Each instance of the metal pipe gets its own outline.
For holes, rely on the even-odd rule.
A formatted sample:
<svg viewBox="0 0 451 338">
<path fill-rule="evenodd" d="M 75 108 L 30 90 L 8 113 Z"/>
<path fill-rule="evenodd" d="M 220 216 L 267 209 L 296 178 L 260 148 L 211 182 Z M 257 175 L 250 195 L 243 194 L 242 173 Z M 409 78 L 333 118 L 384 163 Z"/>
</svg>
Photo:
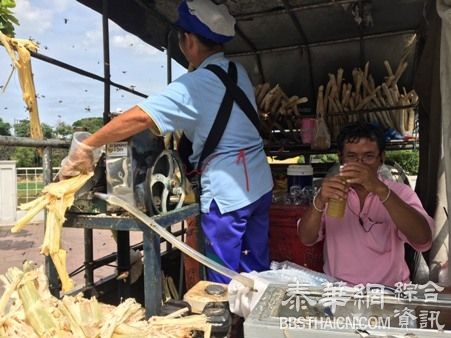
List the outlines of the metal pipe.
<svg viewBox="0 0 451 338">
<path fill-rule="evenodd" d="M 146 318 L 156 315 L 161 313 L 162 295 L 162 272 L 161 267 L 160 244 L 160 237 L 154 232 L 149 229 L 144 227 L 143 230 L 143 245 L 144 267 L 144 300 L 145 304 Z"/>
<path fill-rule="evenodd" d="M 247 52 L 229 53 L 228 56 L 233 57 L 248 56 L 256 54 L 261 54 L 286 51 L 295 50 L 306 47 L 306 45 L 301 44 L 296 46 L 291 46 L 272 48 L 262 49 L 257 51 L 251 52 Z M 370 34 L 365 36 L 364 39 L 372 39 L 390 37 L 400 35 L 416 34 L 416 30 L 407 30 L 405 31 L 390 32 L 384 33 Z M 340 39 L 341 40 L 333 40 L 315 43 L 312 43 L 308 45 L 311 48 L 334 45 L 348 42 L 352 42 L 359 41 L 360 37 Z"/>
<path fill-rule="evenodd" d="M 52 152 L 50 147 L 46 147 L 44 148 L 43 161 L 43 181 L 44 185 L 46 185 L 52 182 L 52 173 L 51 156 Z"/>
<path fill-rule="evenodd" d="M 365 65 L 366 58 L 365 57 L 365 52 L 364 33 L 364 27 L 363 18 L 358 27 L 359 29 L 359 55 L 361 68 L 364 69 Z M 362 17 L 363 15 L 363 4 L 361 0 L 358 1 L 359 13 Z"/>
<path fill-rule="evenodd" d="M 394 106 L 390 107 L 378 108 L 364 109 L 356 111 L 336 112 L 328 112 L 328 116 L 352 115 L 356 115 L 360 114 L 373 112 L 388 111 L 389 111 L 412 108 L 414 109 L 418 108 L 418 104 L 412 104 L 408 105 Z"/>
<path fill-rule="evenodd" d="M 98 75 L 89 72 L 71 65 L 42 54 L 35 52 L 30 51 L 30 55 L 33 57 L 40 60 L 62 68 L 92 79 L 97 80 L 101 82 L 105 82 L 104 78 Z M 120 89 L 139 96 L 146 98 L 149 96 L 125 86 L 116 83 L 110 80 L 110 85 Z"/>
<path fill-rule="evenodd" d="M 123 277 L 119 286 L 119 299 L 125 299 L 130 297 L 130 277 L 131 277 L 129 273 L 130 269 L 130 235 L 129 231 L 117 231 L 117 269 L 118 277 Z"/>
<path fill-rule="evenodd" d="M 0 145 L 11 146 L 37 147 L 61 148 L 70 148 L 70 141 L 55 139 L 37 140 L 30 138 L 26 137 L 4 136 L 0 136 Z"/>
<path fill-rule="evenodd" d="M 108 123 L 110 119 L 110 63 L 109 48 L 109 44 L 108 9 L 108 0 L 103 0 L 102 7 L 102 20 L 103 42 L 103 51 L 104 73 L 104 105 L 103 120 L 104 124 Z"/>
<path fill-rule="evenodd" d="M 99 268 L 109 264 L 117 260 L 117 255 L 114 251 L 113 253 L 107 255 L 92 261 L 91 267 L 93 271 Z M 70 271 L 69 276 L 72 277 L 78 274 L 86 269 L 85 263 L 71 272 Z M 143 242 L 141 242 L 130 246 L 130 250 L 134 250 L 143 251 Z M 184 230 L 180 230 L 172 233 L 175 237 L 182 237 L 182 242 L 183 240 Z M 165 254 L 177 250 L 173 248 L 171 251 L 167 250 L 160 254 Z M 167 243 L 167 241 L 160 237 L 160 243 Z M 92 230 L 91 228 L 88 229 Z"/>
<path fill-rule="evenodd" d="M 49 289 L 51 294 L 56 297 L 59 297 L 59 292 L 60 288 L 59 285 L 57 272 L 55 267 L 50 257 L 46 255 L 45 260 L 45 270 L 48 277 L 49 283 Z M 43 182 L 45 186 L 52 182 L 52 176 L 51 153 L 51 147 L 45 147 L 43 155 Z M 45 209 L 44 214 L 44 223 L 46 227 L 48 214 L 47 209 Z"/>
<path fill-rule="evenodd" d="M 305 32 L 303 29 L 301 24 L 298 19 L 292 11 L 288 0 L 281 0 L 287 10 L 292 22 L 297 30 L 301 38 L 306 46 L 305 48 L 307 52 L 307 60 L 309 72 L 310 82 L 310 97 L 313 98 L 313 102 L 316 102 L 315 85 L 313 74 L 313 69 L 312 58 L 308 40 Z"/>
<path fill-rule="evenodd" d="M 419 62 L 419 57 L 421 54 L 420 50 L 421 46 L 421 43 L 419 43 L 419 37 L 417 34 L 412 38 L 416 40 L 415 42 L 415 46 L 413 60 L 413 64 L 412 68 L 413 70 L 412 75 L 413 73 L 412 82 L 413 83 L 415 83 L 416 76 L 418 68 Z"/>
<path fill-rule="evenodd" d="M 85 285 L 88 289 L 94 285 L 94 270 L 93 239 L 93 229 L 84 229 L 84 260 L 85 274 L 84 272 Z M 91 295 L 85 294 L 86 297 L 89 297 Z"/>
</svg>

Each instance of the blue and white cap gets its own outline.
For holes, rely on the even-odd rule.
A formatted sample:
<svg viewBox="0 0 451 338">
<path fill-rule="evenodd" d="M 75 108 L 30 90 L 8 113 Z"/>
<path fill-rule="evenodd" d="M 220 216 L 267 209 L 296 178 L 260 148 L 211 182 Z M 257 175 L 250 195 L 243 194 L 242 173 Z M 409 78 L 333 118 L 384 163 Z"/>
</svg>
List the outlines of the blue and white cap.
<svg viewBox="0 0 451 338">
<path fill-rule="evenodd" d="M 214 42 L 223 43 L 230 41 L 235 36 L 235 18 L 231 16 L 227 8 L 224 4 L 218 5 L 209 0 L 183 0 L 178 9 L 179 17 L 175 25 L 189 32 L 196 34 Z"/>
</svg>

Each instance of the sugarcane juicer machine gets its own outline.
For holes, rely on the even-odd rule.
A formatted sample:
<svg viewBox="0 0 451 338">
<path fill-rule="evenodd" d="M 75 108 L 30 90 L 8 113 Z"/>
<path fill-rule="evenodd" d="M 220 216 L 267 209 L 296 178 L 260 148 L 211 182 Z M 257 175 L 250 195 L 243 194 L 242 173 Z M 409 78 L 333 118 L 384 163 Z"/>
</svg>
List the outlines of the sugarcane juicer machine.
<svg viewBox="0 0 451 338">
<path fill-rule="evenodd" d="M 144 304 L 147 316 L 160 314 L 162 301 L 162 281 L 160 247 L 160 236 L 183 253 L 193 258 L 202 264 L 230 278 L 236 279 L 252 290 L 253 281 L 237 273 L 204 256 L 178 239 L 166 229 L 171 225 L 178 223 L 185 219 L 199 214 L 199 205 L 195 203 L 184 206 L 186 179 L 183 166 L 176 153 L 164 149 L 162 139 L 154 136 L 148 130 L 125 141 L 107 145 L 105 154 L 98 163 L 93 176 L 77 193 L 74 205 L 66 215 L 67 220 L 64 226 L 85 228 L 85 296 L 96 295 L 96 286 L 93 279 L 93 270 L 100 266 L 93 261 L 92 229 L 109 229 L 117 232 L 117 276 L 125 276 L 117 286 L 119 300 L 132 296 L 128 272 L 130 271 L 130 246 L 129 231 L 141 231 L 143 235 L 142 249 L 144 256 Z"/>
<path fill-rule="evenodd" d="M 185 199 L 185 188 L 187 179 L 184 173 L 182 161 L 174 150 L 164 150 L 163 139 L 154 135 L 149 131 L 144 131 L 124 141 L 108 144 L 105 148 L 105 152 L 99 161 L 95 169 L 95 174 L 87 184 L 78 194 L 71 212 L 93 214 L 105 213 L 109 215 L 119 215 L 123 212 L 121 208 L 109 205 L 105 206 L 93 198 L 93 192 L 101 192 L 116 196 L 137 207 L 148 215 L 153 215 L 165 213 L 181 208 Z"/>
<path fill-rule="evenodd" d="M 84 292 L 88 296 L 97 294 L 93 271 L 103 265 L 113 263 L 116 257 L 111 257 L 109 261 L 94 261 L 94 254 L 92 229 L 107 229 L 115 231 L 117 244 L 117 276 L 125 276 L 123 283 L 119 283 L 119 298 L 125 298 L 131 296 L 130 280 L 127 274 L 130 270 L 130 231 L 143 231 L 144 277 L 144 301 L 147 315 L 159 314 L 161 281 L 160 237 L 150 230 L 141 222 L 119 207 L 95 197 L 96 192 L 118 197 L 149 216 L 157 217 L 160 225 L 167 228 L 189 217 L 198 215 L 199 209 L 197 204 L 184 206 L 186 179 L 183 166 L 177 154 L 173 151 L 164 149 L 163 139 L 146 130 L 126 140 L 107 145 L 103 154 L 97 164 L 93 176 L 76 195 L 74 204 L 66 214 L 65 227 L 85 228 L 85 283 Z M 54 286 L 59 285 L 55 279 Z"/>
</svg>

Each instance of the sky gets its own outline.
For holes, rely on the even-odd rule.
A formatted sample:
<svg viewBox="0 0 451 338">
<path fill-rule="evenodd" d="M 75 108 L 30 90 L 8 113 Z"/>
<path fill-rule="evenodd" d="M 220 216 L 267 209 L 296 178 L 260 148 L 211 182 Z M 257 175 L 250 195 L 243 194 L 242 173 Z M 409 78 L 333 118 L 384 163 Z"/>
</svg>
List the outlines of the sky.
<svg viewBox="0 0 451 338">
<path fill-rule="evenodd" d="M 15 27 L 16 38 L 32 39 L 39 42 L 39 53 L 75 66 L 103 77 L 102 19 L 100 14 L 74 0 L 17 0 L 14 14 L 21 24 Z M 41 122 L 53 127 L 62 122 L 69 124 L 82 118 L 103 116 L 103 83 L 74 73 L 32 57 L 32 65 Z M 166 54 L 148 45 L 135 36 L 125 31 L 110 20 L 109 24 L 110 46 L 110 63 L 111 81 L 134 89 L 147 95 L 158 93 L 166 86 Z M 18 120 L 26 119 L 29 115 L 23 102 L 17 71 L 13 75 L 5 91 L 0 88 L 0 118 L 12 125 Z M 139 96 L 111 87 L 111 112 L 126 110 L 142 100 Z M 10 59 L 4 48 L 0 44 L 0 86 L 5 85 L 12 68 Z M 185 69 L 173 61 L 173 79 L 184 73 Z"/>
</svg>

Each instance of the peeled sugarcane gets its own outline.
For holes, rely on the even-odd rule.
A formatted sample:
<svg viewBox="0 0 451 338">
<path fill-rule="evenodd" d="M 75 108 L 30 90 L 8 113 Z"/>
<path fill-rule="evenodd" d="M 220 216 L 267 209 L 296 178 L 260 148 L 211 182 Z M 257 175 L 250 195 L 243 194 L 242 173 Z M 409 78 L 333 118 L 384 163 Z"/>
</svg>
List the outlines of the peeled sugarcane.
<svg viewBox="0 0 451 338">
<path fill-rule="evenodd" d="M 0 277 L 11 296 L 12 300 L 4 308 L 0 321 L 0 333 L 2 337 L 32 338 L 37 337 L 71 337 L 75 338 L 92 337 L 104 338 L 109 337 L 138 337 L 149 338 L 190 337 L 194 331 L 203 331 L 205 338 L 209 338 L 211 334 L 211 324 L 207 323 L 207 317 L 203 315 L 180 316 L 185 315 L 188 309 L 183 309 L 164 317 L 155 316 L 145 321 L 143 308 L 133 299 L 129 298 L 116 307 L 111 305 L 99 303 L 94 296 L 89 299 L 83 298 L 81 294 L 74 296 L 64 296 L 62 300 L 51 295 L 48 289 L 48 283 L 42 266 L 38 269 L 30 262 L 26 261 L 22 269 L 14 267 L 8 269 L 7 273 Z"/>
<path fill-rule="evenodd" d="M 408 120 L 406 126 L 406 128 L 409 132 L 414 130 L 415 126 L 415 120 L 416 116 L 415 115 L 415 111 L 413 108 L 409 108 L 408 111 Z M 418 105 L 419 98 L 415 91 L 413 89 L 410 93 L 406 94 L 406 96 L 409 100 L 410 104 L 414 105 Z"/>
<path fill-rule="evenodd" d="M 323 93 L 324 87 L 322 86 L 319 87 L 318 96 L 318 100 L 320 100 L 317 104 L 317 110 L 318 108 L 318 103 L 321 107 L 321 100 L 323 101 L 323 108 L 319 108 L 321 113 L 323 117 L 326 117 L 326 120 L 329 121 L 329 125 L 333 128 L 329 128 L 331 132 L 334 137 L 336 136 L 337 128 L 336 128 L 339 124 L 339 117 L 333 114 L 339 112 L 339 108 L 337 106 L 335 99 L 339 94 L 339 89 L 337 83 L 337 79 L 335 74 L 329 73 L 329 94 L 327 100 Z M 326 111 L 332 113 L 332 115 L 325 115 Z M 340 68 L 338 72 L 340 75 Z"/>
<path fill-rule="evenodd" d="M 389 111 L 385 110 L 382 108 L 386 108 L 388 106 L 382 94 L 382 88 L 383 87 L 379 86 L 376 89 L 376 97 L 374 101 L 379 109 L 382 109 L 380 112 L 380 115 L 382 115 L 382 118 L 385 122 L 384 127 L 389 128 L 396 128 L 396 126 Z"/>
<path fill-rule="evenodd" d="M 0 43 L 6 48 L 7 52 L 11 59 L 13 67 L 17 70 L 20 84 L 22 91 L 23 98 L 30 115 L 30 134 L 33 139 L 43 139 L 43 134 L 40 122 L 37 102 L 30 57 L 30 51 L 36 52 L 38 49 L 38 45 L 30 40 L 19 39 L 11 38 L 5 35 L 0 30 Z"/>
<path fill-rule="evenodd" d="M 384 61 L 384 65 L 386 69 L 388 76 L 386 80 L 387 83 L 389 79 L 391 82 L 392 80 L 390 79 L 395 77 L 394 76 L 390 63 L 386 60 Z"/>
<path fill-rule="evenodd" d="M 48 184 L 42 191 L 43 195 L 32 202 L 24 204 L 19 207 L 22 210 L 29 210 L 21 219 L 19 219 L 10 231 L 14 233 L 20 231 L 38 212 L 45 207 L 48 211 L 45 230 L 44 241 L 41 247 L 41 253 L 51 257 L 61 281 L 63 293 L 73 289 L 73 283 L 68 275 L 66 265 L 66 251 L 60 247 L 62 226 L 65 220 L 65 212 L 73 203 L 75 194 L 87 181 L 94 173 L 84 174 L 70 178 L 66 180 Z"/>
<path fill-rule="evenodd" d="M 294 130 L 296 127 L 297 121 L 301 116 L 298 106 L 309 101 L 306 97 L 302 97 L 294 96 L 288 97 L 278 84 L 271 88 L 270 83 L 263 83 L 265 84 L 260 84 L 255 87 L 255 93 L 257 106 L 262 123 L 262 128 L 269 137 L 272 137 L 271 131 L 275 129 L 279 130 L 281 134 L 287 137 L 292 138 L 297 142 L 298 141 L 295 137 L 293 133 L 286 134 L 286 130 Z"/>
<path fill-rule="evenodd" d="M 405 63 L 400 63 L 396 72 L 394 76 L 393 82 L 392 83 L 396 85 L 396 84 L 399 80 L 402 75 L 407 68 L 408 64 L 407 62 L 403 62 Z"/>
<path fill-rule="evenodd" d="M 278 96 L 279 85 L 277 85 L 273 88 L 267 93 L 262 101 L 262 107 L 263 111 L 268 112 L 271 106 L 272 101 Z"/>
<path fill-rule="evenodd" d="M 25 261 L 23 271 L 17 268 L 10 268 L 5 275 L 9 282 L 13 283 L 17 279 L 21 279 L 21 280 L 16 289 L 20 299 L 27 321 L 38 335 L 40 337 L 54 337 L 58 336 L 58 324 L 49 311 L 48 307 L 43 302 L 35 285 L 35 281 L 38 277 L 38 272 L 30 266 L 31 262 Z"/>
<path fill-rule="evenodd" d="M 144 318 L 144 312 L 140 305 L 133 300 L 135 299 L 128 298 L 110 313 L 106 319 L 105 323 L 103 325 L 100 330 L 100 337 L 111 337 L 116 329 L 116 327 L 123 323 L 130 317 L 140 311 L 140 319 Z"/>
<path fill-rule="evenodd" d="M 337 74 L 329 74 L 329 80 L 326 86 L 324 101 L 326 117 L 328 112 L 333 114 L 327 117 L 334 138 L 344 123 L 362 120 L 368 122 L 381 124 L 384 128 L 395 128 L 404 136 L 410 136 L 413 132 L 415 121 L 415 109 L 410 107 L 405 109 L 393 110 L 389 108 L 400 106 L 418 105 L 418 97 L 414 91 L 407 93 L 405 88 L 401 94 L 397 83 L 407 68 L 407 63 L 401 60 L 394 73 L 388 61 L 384 61 L 384 65 L 387 72 L 387 76 L 382 84 L 377 87 L 372 76 L 369 71 L 369 62 L 366 63 L 363 70 L 359 68 L 353 69 L 352 73 L 353 85 L 345 83 L 343 77 L 342 68 L 338 69 Z M 349 114 L 343 115 L 333 115 L 338 112 L 349 112 Z M 364 113 L 359 113 L 363 110 L 377 110 Z"/>
<path fill-rule="evenodd" d="M 270 85 L 269 83 L 265 83 L 261 85 L 260 84 L 260 89 L 256 95 L 256 98 L 257 104 L 260 108 L 261 104 L 261 103 L 266 95 L 270 89 Z"/>
</svg>

